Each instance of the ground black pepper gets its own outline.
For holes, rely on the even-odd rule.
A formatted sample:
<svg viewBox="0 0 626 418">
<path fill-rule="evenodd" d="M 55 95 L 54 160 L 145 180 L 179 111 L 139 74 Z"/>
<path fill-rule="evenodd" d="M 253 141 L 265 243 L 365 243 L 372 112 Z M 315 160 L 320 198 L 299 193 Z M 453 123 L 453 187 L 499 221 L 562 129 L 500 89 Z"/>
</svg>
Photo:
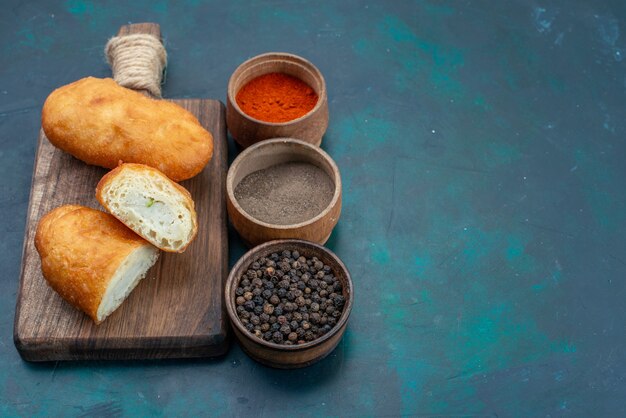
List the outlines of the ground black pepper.
<svg viewBox="0 0 626 418">
<path fill-rule="evenodd" d="M 303 222 L 313 218 L 323 211 L 331 202 L 335 189 L 334 183 L 325 171 L 312 164 L 304 162 L 290 162 L 269 167 L 249 174 L 236 186 L 234 191 L 235 197 L 243 209 L 254 218 L 268 223 L 285 225 Z M 291 269 L 300 256 L 296 251 L 298 257 L 294 257 L 290 251 L 281 253 L 281 257 L 269 257 L 275 263 L 281 262 L 288 258 L 288 266 L 280 266 L 280 270 L 286 273 Z M 258 266 L 263 267 L 261 260 L 257 260 Z M 273 264 L 266 267 L 275 267 Z M 251 269 L 256 270 L 251 264 Z"/>
<path fill-rule="evenodd" d="M 332 269 L 316 257 L 306 258 L 297 251 L 284 250 L 280 254 L 274 253 L 267 257 L 262 257 L 254 261 L 242 276 L 235 292 L 236 313 L 246 329 L 260 339 L 284 345 L 303 344 L 314 340 L 329 332 L 336 324 L 343 311 L 345 299 L 341 293 L 343 288 L 340 281 L 333 274 Z"/>
</svg>

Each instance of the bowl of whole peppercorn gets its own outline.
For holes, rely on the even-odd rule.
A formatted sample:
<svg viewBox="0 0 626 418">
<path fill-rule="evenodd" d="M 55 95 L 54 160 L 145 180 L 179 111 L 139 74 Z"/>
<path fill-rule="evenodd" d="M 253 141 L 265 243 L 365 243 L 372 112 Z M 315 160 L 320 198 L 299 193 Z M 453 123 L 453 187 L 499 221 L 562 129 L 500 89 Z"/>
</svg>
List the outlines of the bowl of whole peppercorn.
<svg viewBox="0 0 626 418">
<path fill-rule="evenodd" d="M 308 366 L 322 359 L 336 347 L 345 331 L 353 302 L 353 287 L 349 272 L 340 259 L 331 251 L 320 245 L 305 240 L 275 240 L 260 245 L 247 252 L 233 267 L 226 283 L 225 296 L 227 311 L 235 334 L 245 352 L 254 359 L 268 366 L 288 369 Z"/>
</svg>

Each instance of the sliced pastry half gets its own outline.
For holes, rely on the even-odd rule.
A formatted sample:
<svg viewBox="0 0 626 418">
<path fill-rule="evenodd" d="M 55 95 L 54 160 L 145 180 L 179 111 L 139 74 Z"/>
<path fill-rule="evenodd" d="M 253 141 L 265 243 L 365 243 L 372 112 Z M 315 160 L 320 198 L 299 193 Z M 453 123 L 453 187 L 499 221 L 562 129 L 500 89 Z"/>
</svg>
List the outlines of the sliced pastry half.
<svg viewBox="0 0 626 418">
<path fill-rule="evenodd" d="M 127 163 L 119 166 L 104 176 L 97 185 L 96 196 L 99 202 L 115 217 L 139 235 L 160 249 L 170 252 L 183 252 L 196 236 L 197 232 L 197 217 L 191 196 L 187 190 L 170 179 L 157 169 L 145 165 Z"/>
<path fill-rule="evenodd" d="M 119 307 L 155 263 L 159 254 L 158 249 L 134 233 L 111 215 L 98 210 L 82 206 L 66 205 L 52 210 L 41 219 L 36 230 L 35 245 L 40 256 L 43 276 L 52 288 L 71 304 L 86 313 L 98 324 Z"/>
</svg>

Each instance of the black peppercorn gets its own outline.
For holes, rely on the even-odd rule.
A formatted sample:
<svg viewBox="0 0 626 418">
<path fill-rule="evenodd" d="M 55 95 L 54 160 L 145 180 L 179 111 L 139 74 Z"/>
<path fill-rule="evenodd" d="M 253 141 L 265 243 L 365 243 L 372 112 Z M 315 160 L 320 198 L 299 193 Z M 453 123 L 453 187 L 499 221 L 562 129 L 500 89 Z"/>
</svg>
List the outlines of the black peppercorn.
<svg viewBox="0 0 626 418">
<path fill-rule="evenodd" d="M 267 257 L 261 257 L 250 264 L 248 270 L 241 276 L 239 285 L 235 291 L 235 300 L 237 315 L 245 328 L 259 338 L 284 345 L 303 344 L 308 341 L 312 341 L 331 331 L 341 314 L 345 303 L 341 283 L 332 273 L 332 269 L 316 257 L 307 258 L 295 251 L 284 250 L 280 254 L 274 253 Z"/>
</svg>

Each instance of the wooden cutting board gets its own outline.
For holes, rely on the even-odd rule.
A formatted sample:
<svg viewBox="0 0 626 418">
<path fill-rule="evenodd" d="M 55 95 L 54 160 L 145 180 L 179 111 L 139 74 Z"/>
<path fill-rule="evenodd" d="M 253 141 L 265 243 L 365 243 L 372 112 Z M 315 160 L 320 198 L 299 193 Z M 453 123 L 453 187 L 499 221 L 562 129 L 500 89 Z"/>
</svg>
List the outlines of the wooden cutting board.
<svg viewBox="0 0 626 418">
<path fill-rule="evenodd" d="M 214 153 L 211 161 L 199 175 L 181 183 L 194 197 L 199 225 L 197 237 L 183 254 L 161 253 L 159 260 L 124 303 L 100 325 L 96 326 L 87 316 L 67 303 L 47 285 L 41 273 L 40 259 L 34 245 L 35 230 L 41 217 L 52 209 L 65 204 L 79 204 L 103 210 L 95 198 L 95 186 L 108 170 L 88 165 L 53 147 L 41 131 L 35 161 L 23 252 L 20 284 L 17 300 L 14 333 L 15 344 L 23 359 L 30 361 L 105 359 L 136 359 L 210 357 L 224 354 L 228 347 L 228 322 L 223 301 L 223 294 L 228 265 L 228 240 L 226 227 L 225 182 L 227 163 L 227 142 L 224 105 L 219 101 L 204 99 L 171 100 L 193 113 L 204 127 L 214 136 Z M 155 23 L 123 26 L 119 33 L 151 33 L 160 35 L 160 28 Z"/>
</svg>

